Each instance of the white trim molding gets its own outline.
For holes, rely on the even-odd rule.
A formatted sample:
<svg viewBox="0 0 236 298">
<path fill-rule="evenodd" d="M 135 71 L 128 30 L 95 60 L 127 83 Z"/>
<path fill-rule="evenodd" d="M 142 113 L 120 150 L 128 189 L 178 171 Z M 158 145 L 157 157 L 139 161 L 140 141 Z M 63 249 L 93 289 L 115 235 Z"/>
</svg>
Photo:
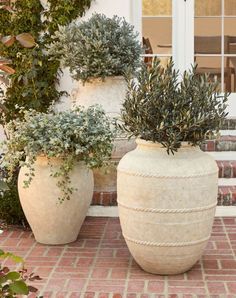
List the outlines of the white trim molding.
<svg viewBox="0 0 236 298">
<path fill-rule="evenodd" d="M 180 71 L 181 75 L 185 70 L 189 69 L 194 62 L 194 0 L 173 0 L 172 3 L 173 22 L 172 29 L 173 60 L 175 64 L 175 68 Z"/>
</svg>

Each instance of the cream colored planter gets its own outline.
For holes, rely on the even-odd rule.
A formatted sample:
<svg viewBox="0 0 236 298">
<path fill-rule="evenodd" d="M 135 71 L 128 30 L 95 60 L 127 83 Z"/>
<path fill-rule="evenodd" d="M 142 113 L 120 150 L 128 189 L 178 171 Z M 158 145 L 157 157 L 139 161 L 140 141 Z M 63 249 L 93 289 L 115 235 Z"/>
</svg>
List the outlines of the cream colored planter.
<svg viewBox="0 0 236 298">
<path fill-rule="evenodd" d="M 217 186 L 218 169 L 212 157 L 204 153 L 197 147 L 193 147 L 184 143 L 177 153 L 168 155 L 165 148 L 158 144 L 137 139 L 137 149 L 126 154 L 121 160 L 118 167 L 118 180 L 117 184 L 119 213 L 123 234 L 130 251 L 137 263 L 146 271 L 157 274 L 177 274 L 187 271 L 198 261 L 201 256 L 210 236 L 217 202 Z"/>
<path fill-rule="evenodd" d="M 71 184 L 76 189 L 73 193 L 71 199 L 60 203 L 58 199 L 61 193 L 56 184 L 57 179 L 50 176 L 51 172 L 48 163 L 48 159 L 45 157 L 38 157 L 34 165 L 35 171 L 35 176 L 30 184 L 29 188 L 23 188 L 23 182 L 25 180 L 25 173 L 29 172 L 25 167 L 21 168 L 18 180 L 18 188 L 21 204 L 27 219 L 31 227 L 36 240 L 41 243 L 46 244 L 63 244 L 72 242 L 76 240 L 82 224 L 84 220 L 91 202 L 93 190 L 93 176 L 92 171 L 87 168 L 83 163 L 76 163 L 70 174 Z M 61 163 L 60 159 L 51 159 L 51 164 L 53 169 L 58 169 Z"/>
<path fill-rule="evenodd" d="M 98 104 L 102 105 L 103 108 L 108 116 L 114 117 L 120 114 L 120 110 L 123 102 L 125 98 L 126 90 L 126 83 L 123 77 L 119 76 L 115 77 L 108 77 L 103 81 L 100 79 L 94 79 L 84 84 L 80 82 L 78 82 L 76 87 L 73 89 L 71 97 L 72 99 L 72 105 L 81 105 L 87 107 L 91 105 Z"/>
<path fill-rule="evenodd" d="M 120 115 L 122 104 L 125 98 L 127 85 L 123 77 L 121 76 L 114 77 L 106 77 L 105 82 L 100 79 L 94 79 L 89 82 L 86 82 L 84 85 L 80 82 L 78 82 L 76 87 L 73 89 L 71 97 L 74 106 L 81 105 L 87 107 L 96 104 L 100 104 L 103 108 L 108 116 L 112 117 L 116 117 Z M 126 138 L 119 137 L 114 142 L 114 148 L 112 153 L 111 160 L 112 166 L 108 168 L 94 169 L 94 191 L 100 193 L 116 193 L 117 189 L 117 164 L 124 155 L 131 150 L 133 150 L 136 146 L 134 139 L 129 140 Z"/>
</svg>

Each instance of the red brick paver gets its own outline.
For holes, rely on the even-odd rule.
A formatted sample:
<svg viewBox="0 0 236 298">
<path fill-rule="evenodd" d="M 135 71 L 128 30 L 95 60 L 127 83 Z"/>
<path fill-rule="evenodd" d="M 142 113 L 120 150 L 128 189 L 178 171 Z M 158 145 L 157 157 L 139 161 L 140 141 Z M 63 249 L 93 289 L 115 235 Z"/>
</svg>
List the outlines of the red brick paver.
<svg viewBox="0 0 236 298">
<path fill-rule="evenodd" d="M 130 255 L 121 233 L 119 218 L 94 218 L 88 217 L 85 221 L 77 241 L 68 245 L 56 246 L 48 246 L 39 244 L 35 242 L 31 232 L 17 230 L 5 231 L 0 236 L 0 247 L 6 251 L 10 251 L 25 258 L 27 267 L 32 271 L 40 275 L 44 279 L 37 282 L 36 286 L 40 289 L 40 294 L 47 298 L 51 297 L 64 298 L 75 298 L 79 297 L 92 298 L 120 298 L 124 297 L 131 298 L 202 298 L 206 297 L 219 298 L 236 298 L 236 218 L 216 218 L 214 224 L 212 235 L 202 258 L 190 271 L 184 274 L 169 276 L 152 275 L 141 270 Z"/>
</svg>

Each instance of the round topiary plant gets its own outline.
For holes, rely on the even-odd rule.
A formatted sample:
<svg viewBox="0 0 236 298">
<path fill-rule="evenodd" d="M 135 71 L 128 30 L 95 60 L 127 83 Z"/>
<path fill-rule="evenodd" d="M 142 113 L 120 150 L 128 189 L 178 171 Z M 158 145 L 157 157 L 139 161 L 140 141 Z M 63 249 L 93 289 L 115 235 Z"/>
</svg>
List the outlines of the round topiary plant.
<svg viewBox="0 0 236 298">
<path fill-rule="evenodd" d="M 219 83 L 211 81 L 208 75 L 199 76 L 196 71 L 196 66 L 190 71 L 185 71 L 181 79 L 179 74 L 174 68 L 173 62 L 171 60 L 165 69 L 162 67 L 159 59 L 154 59 L 151 67 L 143 65 L 135 80 L 131 78 L 127 78 L 128 86 L 128 90 L 121 114 L 122 123 L 121 127 L 133 136 L 139 137 L 144 140 L 161 143 L 167 149 L 167 153 L 177 151 L 182 142 L 188 142 L 193 145 L 197 145 L 209 138 L 219 131 L 220 125 L 227 115 L 226 111 L 228 94 L 221 94 L 219 91 Z"/>
<path fill-rule="evenodd" d="M 126 69 L 134 69 L 138 66 L 141 52 L 141 46 L 137 38 L 138 34 L 134 32 L 133 26 L 126 22 L 124 18 L 116 16 L 109 18 L 102 14 L 95 14 L 87 21 L 83 21 L 78 24 L 74 23 L 68 26 L 61 28 L 53 37 L 54 41 L 50 46 L 49 51 L 49 55 L 54 58 L 60 59 L 64 67 L 69 67 L 73 78 L 84 82 L 92 78 L 101 78 L 103 79 L 108 76 L 118 76 L 123 75 Z"/>
</svg>

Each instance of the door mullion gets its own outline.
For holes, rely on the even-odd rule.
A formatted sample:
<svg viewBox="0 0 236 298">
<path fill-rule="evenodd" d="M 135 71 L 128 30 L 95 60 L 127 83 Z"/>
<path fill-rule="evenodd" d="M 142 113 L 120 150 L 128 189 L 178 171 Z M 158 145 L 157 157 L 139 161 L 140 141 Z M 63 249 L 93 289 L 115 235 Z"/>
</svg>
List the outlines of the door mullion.
<svg viewBox="0 0 236 298">
<path fill-rule="evenodd" d="M 173 22 L 172 38 L 173 42 L 173 58 L 175 63 L 175 67 L 182 73 L 192 65 L 194 61 L 194 0 L 190 0 L 186 1 L 182 0 L 172 0 Z"/>
</svg>

